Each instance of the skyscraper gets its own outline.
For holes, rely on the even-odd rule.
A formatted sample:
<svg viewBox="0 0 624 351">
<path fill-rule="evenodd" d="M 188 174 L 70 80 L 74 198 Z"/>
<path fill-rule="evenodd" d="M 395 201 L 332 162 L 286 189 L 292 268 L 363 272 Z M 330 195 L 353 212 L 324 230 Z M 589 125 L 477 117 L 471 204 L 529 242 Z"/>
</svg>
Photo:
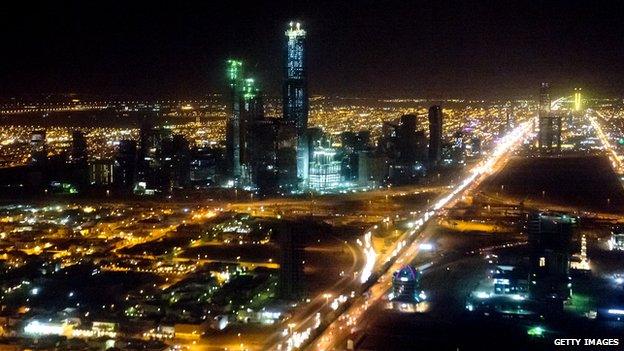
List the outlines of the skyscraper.
<svg viewBox="0 0 624 351">
<path fill-rule="evenodd" d="M 113 180 L 117 188 L 121 190 L 129 190 L 133 187 L 135 179 L 135 174 L 137 170 L 137 145 L 135 140 L 120 140 L 117 153 L 115 157 L 114 169 L 115 175 Z"/>
<path fill-rule="evenodd" d="M 241 102 L 243 63 L 239 60 L 230 59 L 226 61 L 227 69 L 227 77 L 229 85 L 229 105 L 230 113 L 226 125 L 226 157 L 229 176 L 236 182 L 241 177 L 241 165 L 240 161 L 241 153 L 240 137 L 241 107 Z"/>
<path fill-rule="evenodd" d="M 242 91 L 242 99 L 240 109 L 240 122 L 239 127 L 240 131 L 239 142 L 239 148 L 240 174 L 239 185 L 244 186 L 255 187 L 256 183 L 252 180 L 257 176 L 253 174 L 254 169 L 253 165 L 254 129 L 256 128 L 256 124 L 264 118 L 264 111 L 262 97 L 259 90 L 256 86 L 254 78 L 247 78 L 243 80 Z"/>
<path fill-rule="evenodd" d="M 47 153 L 46 130 L 38 130 L 31 133 L 30 142 L 31 155 L 30 160 L 30 164 L 37 166 L 43 166 L 47 161 Z"/>
<path fill-rule="evenodd" d="M 279 297 L 283 299 L 292 300 L 297 300 L 302 296 L 303 271 L 302 256 L 303 246 L 300 240 L 301 226 L 293 223 L 283 223 L 279 228 L 280 254 L 280 266 L 278 287 L 279 291 Z"/>
<path fill-rule="evenodd" d="M 549 83 L 544 82 L 540 84 L 539 99 L 539 113 L 540 117 L 541 115 L 549 113 L 551 109 L 551 103 L 550 90 Z"/>
<path fill-rule="evenodd" d="M 76 164 L 86 164 L 87 160 L 87 144 L 85 136 L 83 132 L 79 131 L 73 131 L 72 136 L 72 142 L 71 146 L 70 159 L 71 163 Z"/>
<path fill-rule="evenodd" d="M 430 164 L 434 164 L 440 161 L 441 157 L 442 129 L 443 119 L 441 106 L 437 105 L 430 106 L 428 117 L 429 123 L 429 143 L 428 158 Z"/>
<path fill-rule="evenodd" d="M 301 26 L 301 22 L 290 22 L 285 33 L 287 38 L 285 52 L 284 78 L 283 93 L 283 115 L 285 120 L 295 125 L 298 139 L 297 156 L 297 177 L 305 183 L 308 177 L 308 162 L 309 156 L 308 143 L 306 139 L 306 132 L 308 121 L 308 104 L 306 48 L 306 32 Z"/>
<path fill-rule="evenodd" d="M 582 101 L 581 88 L 575 88 L 574 91 L 574 110 L 577 112 L 581 111 L 582 107 Z"/>
<path fill-rule="evenodd" d="M 576 225 L 576 219 L 568 215 L 553 213 L 533 213 L 529 216 L 528 225 L 528 235 L 530 254 L 530 279 L 529 290 L 532 298 L 555 302 L 567 299 L 570 295 L 569 275 L 570 257 L 569 253 L 573 229 Z"/>
<path fill-rule="evenodd" d="M 541 113 L 539 117 L 538 146 L 541 151 L 559 151 L 561 148 L 562 117 L 563 116 L 550 112 L 548 113 Z"/>
</svg>

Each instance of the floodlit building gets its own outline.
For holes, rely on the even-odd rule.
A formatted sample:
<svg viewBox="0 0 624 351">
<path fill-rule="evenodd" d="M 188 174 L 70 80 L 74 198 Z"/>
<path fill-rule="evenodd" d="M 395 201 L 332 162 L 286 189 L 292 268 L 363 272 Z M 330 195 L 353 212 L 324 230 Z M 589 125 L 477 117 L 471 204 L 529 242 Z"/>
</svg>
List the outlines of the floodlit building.
<svg viewBox="0 0 624 351">
<path fill-rule="evenodd" d="M 330 147 L 318 146 L 314 148 L 312 162 L 310 162 L 309 173 L 309 188 L 319 191 L 334 189 L 340 186 L 341 176 L 341 162 L 336 160 L 336 150 Z"/>
</svg>

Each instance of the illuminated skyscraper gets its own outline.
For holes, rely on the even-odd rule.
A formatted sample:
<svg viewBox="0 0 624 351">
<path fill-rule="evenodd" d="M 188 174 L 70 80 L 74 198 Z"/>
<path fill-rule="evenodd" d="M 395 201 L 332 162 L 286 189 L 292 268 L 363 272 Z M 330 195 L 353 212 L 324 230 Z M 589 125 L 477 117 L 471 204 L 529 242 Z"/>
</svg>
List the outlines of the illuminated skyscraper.
<svg viewBox="0 0 624 351">
<path fill-rule="evenodd" d="M 229 104 L 230 114 L 227 121 L 226 130 L 226 158 L 229 175 L 235 182 L 241 177 L 241 155 L 240 134 L 241 112 L 241 96 L 243 81 L 242 77 L 243 63 L 239 60 L 229 59 L 227 62 L 227 77 L 230 91 Z"/>
<path fill-rule="evenodd" d="M 551 109 L 551 103 L 550 90 L 549 83 L 544 82 L 540 84 L 539 99 L 539 114 L 542 115 L 542 114 L 549 113 Z"/>
<path fill-rule="evenodd" d="M 333 189 L 337 188 L 340 184 L 341 176 L 341 162 L 336 160 L 336 150 L 330 147 L 324 147 L 319 145 L 314 147 L 312 162 L 310 166 L 309 187 L 318 191 Z"/>
<path fill-rule="evenodd" d="M 579 88 L 575 88 L 574 91 L 574 110 L 578 112 L 579 111 L 581 111 L 582 107 L 582 100 L 581 89 Z"/>
<path fill-rule="evenodd" d="M 440 161 L 441 157 L 442 131 L 443 118 L 442 113 L 442 108 L 438 105 L 434 105 L 430 107 L 428 116 L 429 124 L 429 143 L 428 158 L 430 163 L 434 164 Z"/>
<path fill-rule="evenodd" d="M 285 34 L 287 36 L 285 55 L 283 97 L 283 115 L 285 120 L 295 125 L 298 139 L 297 158 L 297 177 L 305 183 L 308 177 L 308 162 L 309 156 L 308 143 L 306 139 L 306 132 L 308 121 L 308 104 L 306 48 L 306 32 L 301 26 L 301 22 L 290 22 Z"/>
</svg>

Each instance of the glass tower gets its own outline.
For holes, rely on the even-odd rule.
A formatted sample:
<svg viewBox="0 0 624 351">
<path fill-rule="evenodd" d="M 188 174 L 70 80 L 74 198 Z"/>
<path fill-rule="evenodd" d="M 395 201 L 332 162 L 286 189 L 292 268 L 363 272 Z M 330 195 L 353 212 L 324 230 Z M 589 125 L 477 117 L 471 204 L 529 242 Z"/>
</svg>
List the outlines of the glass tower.
<svg viewBox="0 0 624 351">
<path fill-rule="evenodd" d="M 241 105 L 241 93 L 243 84 L 242 75 L 243 63 L 239 60 L 229 59 L 226 63 L 227 77 L 230 90 L 230 101 L 229 99 L 230 115 L 227 120 L 226 133 L 226 148 L 228 171 L 236 184 L 241 175 L 241 148 L 240 141 Z"/>
<path fill-rule="evenodd" d="M 308 177 L 308 172 L 309 148 L 306 136 L 306 132 L 308 121 L 308 103 L 306 49 L 306 32 L 301 26 L 301 22 L 290 22 L 285 32 L 286 38 L 285 62 L 283 94 L 283 113 L 285 121 L 293 124 L 296 128 L 298 140 L 297 155 L 297 177 L 305 183 Z"/>
</svg>

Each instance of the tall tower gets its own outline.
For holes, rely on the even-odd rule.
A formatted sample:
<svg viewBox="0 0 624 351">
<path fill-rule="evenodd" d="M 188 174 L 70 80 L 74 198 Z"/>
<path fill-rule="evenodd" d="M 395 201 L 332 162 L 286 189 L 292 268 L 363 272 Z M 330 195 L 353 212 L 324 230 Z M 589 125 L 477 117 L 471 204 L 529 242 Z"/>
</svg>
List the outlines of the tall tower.
<svg viewBox="0 0 624 351">
<path fill-rule="evenodd" d="M 442 111 L 441 107 L 438 105 L 434 105 L 430 107 L 428 116 L 429 124 L 429 143 L 428 158 L 430 163 L 434 164 L 440 161 L 441 155 L 442 131 L 442 126 L 443 122 Z"/>
<path fill-rule="evenodd" d="M 242 78 L 243 64 L 241 60 L 230 59 L 226 61 L 227 69 L 227 77 L 229 85 L 229 102 L 230 114 L 227 121 L 226 130 L 226 157 L 229 174 L 236 184 L 241 175 L 241 142 L 240 138 L 241 108 L 241 95 L 243 82 Z"/>
<path fill-rule="evenodd" d="M 294 124 L 297 132 L 298 141 L 297 154 L 297 177 L 305 183 L 308 177 L 308 170 L 309 148 L 306 136 L 306 132 L 308 121 L 308 113 L 309 107 L 307 81 L 306 42 L 306 32 L 301 26 L 301 22 L 290 22 L 285 33 L 287 39 L 285 53 L 283 96 L 283 114 L 285 121 Z"/>
<path fill-rule="evenodd" d="M 582 101 L 581 88 L 575 88 L 574 91 L 574 111 L 578 112 L 582 110 Z"/>
<path fill-rule="evenodd" d="M 551 109 L 550 110 L 551 105 L 550 88 L 549 83 L 544 82 L 540 84 L 539 99 L 539 113 L 541 117 L 541 115 L 549 113 Z"/>
<path fill-rule="evenodd" d="M 239 142 L 239 158 L 241 171 L 240 174 L 239 185 L 246 186 L 254 186 L 252 180 L 254 177 L 253 172 L 252 161 L 253 149 L 252 151 L 253 139 L 253 130 L 257 122 L 263 118 L 264 114 L 262 98 L 260 91 L 257 87 L 253 78 L 247 78 L 243 80 L 242 91 L 242 104 L 240 107 L 240 120 L 239 127 L 240 131 Z"/>
</svg>

